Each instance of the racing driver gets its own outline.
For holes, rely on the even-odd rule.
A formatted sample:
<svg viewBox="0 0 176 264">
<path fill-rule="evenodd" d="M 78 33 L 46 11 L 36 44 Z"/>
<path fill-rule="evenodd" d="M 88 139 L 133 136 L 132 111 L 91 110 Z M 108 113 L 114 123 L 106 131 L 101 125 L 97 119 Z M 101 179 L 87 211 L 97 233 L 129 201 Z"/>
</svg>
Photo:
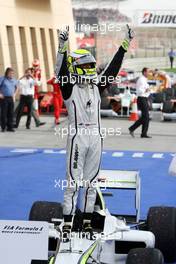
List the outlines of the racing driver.
<svg viewBox="0 0 176 264">
<path fill-rule="evenodd" d="M 61 85 L 61 89 L 64 102 L 68 112 L 68 120 L 69 124 L 67 144 L 67 186 L 65 190 L 63 211 L 64 217 L 63 233 L 70 236 L 71 232 L 73 219 L 75 212 L 80 187 L 83 187 L 82 209 L 83 217 L 83 227 L 82 231 L 91 236 L 93 234 L 92 230 L 91 221 L 93 211 L 96 199 L 96 189 L 94 183 L 98 176 L 100 167 L 102 147 L 102 142 L 100 122 L 100 96 L 103 91 L 110 83 L 111 77 L 116 78 L 121 66 L 124 56 L 128 49 L 131 41 L 135 34 L 127 24 L 126 32 L 126 36 L 118 50 L 108 65 L 101 74 L 100 76 L 97 76 L 96 65 L 96 61 L 92 54 L 88 51 L 83 49 L 79 49 L 67 55 L 69 31 L 68 28 L 66 30 L 59 33 L 59 45 L 55 73 L 57 78 Z"/>
</svg>

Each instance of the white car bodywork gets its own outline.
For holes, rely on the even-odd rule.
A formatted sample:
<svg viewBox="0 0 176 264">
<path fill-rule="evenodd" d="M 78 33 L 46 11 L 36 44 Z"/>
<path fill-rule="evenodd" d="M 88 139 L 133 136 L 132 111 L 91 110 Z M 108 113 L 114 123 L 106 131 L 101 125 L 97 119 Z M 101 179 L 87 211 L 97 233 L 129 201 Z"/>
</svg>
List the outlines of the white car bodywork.
<svg viewBox="0 0 176 264">
<path fill-rule="evenodd" d="M 61 242 L 57 251 L 55 255 L 55 264 L 80 264 L 91 263 L 120 264 L 125 264 L 128 252 L 124 253 L 119 251 L 117 254 L 115 249 L 118 247 L 118 243 L 122 242 L 126 243 L 134 242 L 135 244 L 142 245 L 142 247 L 151 248 L 155 248 L 155 238 L 152 232 L 134 229 L 126 224 L 126 221 L 111 215 L 105 205 L 103 210 L 97 207 L 95 211 L 101 215 L 105 216 L 104 230 L 101 234 L 95 233 L 95 240 L 89 240 L 85 238 L 80 238 L 78 233 L 73 233 L 70 241 L 66 243 Z M 100 170 L 100 178 L 99 185 L 97 188 L 97 193 L 101 196 L 101 200 L 103 200 L 100 189 L 119 189 L 134 190 L 136 195 L 135 204 L 136 215 L 135 217 L 136 223 L 139 223 L 140 215 L 140 179 L 138 171 L 112 170 Z M 50 225 L 50 237 L 60 238 L 61 231 L 59 232 L 54 229 L 54 225 Z M 62 230 L 62 222 L 59 229 Z M 88 256 L 89 261 L 85 260 Z M 91 256 L 89 259 L 89 255 Z"/>
<path fill-rule="evenodd" d="M 165 112 L 162 113 L 163 119 L 164 120 L 176 120 L 176 113 L 163 113 Z"/>
<path fill-rule="evenodd" d="M 89 240 L 85 238 L 79 238 L 77 233 L 73 233 L 73 237 L 69 242 L 65 243 L 61 242 L 57 253 L 56 254 L 55 264 L 65 264 L 92 263 L 121 264 L 125 264 L 126 260 L 127 254 L 120 254 L 120 251 L 117 255 L 115 252 L 115 244 L 117 241 L 130 242 L 138 242 L 143 244 L 147 248 L 154 248 L 155 244 L 155 238 L 153 233 L 146 231 L 134 230 L 127 226 L 124 220 L 120 220 L 113 216 L 109 214 L 108 210 L 106 210 L 105 224 L 103 233 L 99 234 L 95 234 L 95 240 Z M 55 228 L 54 230 L 54 225 L 50 225 L 50 233 L 49 231 L 51 237 L 60 238 L 60 234 Z M 84 262 L 84 256 L 87 252 L 91 251 L 91 247 L 94 248 L 89 262 Z"/>
</svg>

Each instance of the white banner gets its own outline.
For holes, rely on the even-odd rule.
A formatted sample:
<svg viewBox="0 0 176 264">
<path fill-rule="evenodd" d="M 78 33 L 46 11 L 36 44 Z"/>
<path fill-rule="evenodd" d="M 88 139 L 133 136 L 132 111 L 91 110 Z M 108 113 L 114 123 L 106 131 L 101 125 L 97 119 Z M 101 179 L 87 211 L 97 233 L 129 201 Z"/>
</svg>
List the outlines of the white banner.
<svg viewBox="0 0 176 264">
<path fill-rule="evenodd" d="M 0 223 L 0 255 L 1 263 L 12 264 L 31 264 L 31 260 L 48 260 L 48 238 L 49 234 L 48 223 L 44 222 L 26 221 L 18 221 L 2 220 Z"/>
<path fill-rule="evenodd" d="M 138 10 L 135 12 L 135 16 L 134 18 L 136 26 L 145 27 L 176 27 L 176 10 Z"/>
</svg>

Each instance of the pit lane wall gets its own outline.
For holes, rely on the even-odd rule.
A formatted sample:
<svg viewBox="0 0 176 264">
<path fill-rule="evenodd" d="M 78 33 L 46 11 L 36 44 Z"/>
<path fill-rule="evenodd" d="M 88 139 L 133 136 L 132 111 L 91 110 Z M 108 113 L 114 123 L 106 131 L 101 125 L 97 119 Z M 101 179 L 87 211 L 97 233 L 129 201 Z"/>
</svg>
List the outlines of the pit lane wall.
<svg viewBox="0 0 176 264">
<path fill-rule="evenodd" d="M 57 29 L 61 28 L 65 25 L 70 25 L 70 49 L 76 49 L 76 41 L 74 29 L 71 25 L 73 25 L 73 17 L 71 0 L 0 0 L 0 8 L 1 12 L 0 19 L 0 75 L 3 74 L 6 67 L 12 66 L 16 73 L 17 78 L 23 75 L 25 68 L 31 66 L 33 59 L 37 58 L 40 60 L 42 72 L 42 90 L 46 90 L 46 79 L 50 78 L 53 74 L 56 57 L 56 52 L 58 44 L 57 41 Z"/>
</svg>

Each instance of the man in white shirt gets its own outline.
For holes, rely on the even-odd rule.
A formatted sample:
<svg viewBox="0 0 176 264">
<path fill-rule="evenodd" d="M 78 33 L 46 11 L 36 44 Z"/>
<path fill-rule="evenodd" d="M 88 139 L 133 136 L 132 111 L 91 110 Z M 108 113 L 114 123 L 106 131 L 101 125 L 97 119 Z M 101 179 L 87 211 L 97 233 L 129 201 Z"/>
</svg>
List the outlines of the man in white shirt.
<svg viewBox="0 0 176 264">
<path fill-rule="evenodd" d="M 148 68 L 143 68 L 142 73 L 142 75 L 138 80 L 136 84 L 137 101 L 138 109 L 142 110 L 141 111 L 141 115 L 139 119 L 129 128 L 129 131 L 132 137 L 134 137 L 134 132 L 138 127 L 142 125 L 141 139 L 142 138 L 151 138 L 151 137 L 147 135 L 149 124 L 149 107 L 148 98 L 150 94 L 150 90 L 149 85 L 147 81 L 148 72 Z"/>
<path fill-rule="evenodd" d="M 18 109 L 16 120 L 16 127 L 18 128 L 22 114 L 23 114 L 24 107 L 27 106 L 28 110 L 27 115 L 26 128 L 29 129 L 30 129 L 31 120 L 32 114 L 32 109 L 34 94 L 34 85 L 36 85 L 36 81 L 34 79 L 30 68 L 29 68 L 25 71 L 25 75 L 19 79 L 19 84 L 20 100 L 19 104 Z"/>
</svg>

